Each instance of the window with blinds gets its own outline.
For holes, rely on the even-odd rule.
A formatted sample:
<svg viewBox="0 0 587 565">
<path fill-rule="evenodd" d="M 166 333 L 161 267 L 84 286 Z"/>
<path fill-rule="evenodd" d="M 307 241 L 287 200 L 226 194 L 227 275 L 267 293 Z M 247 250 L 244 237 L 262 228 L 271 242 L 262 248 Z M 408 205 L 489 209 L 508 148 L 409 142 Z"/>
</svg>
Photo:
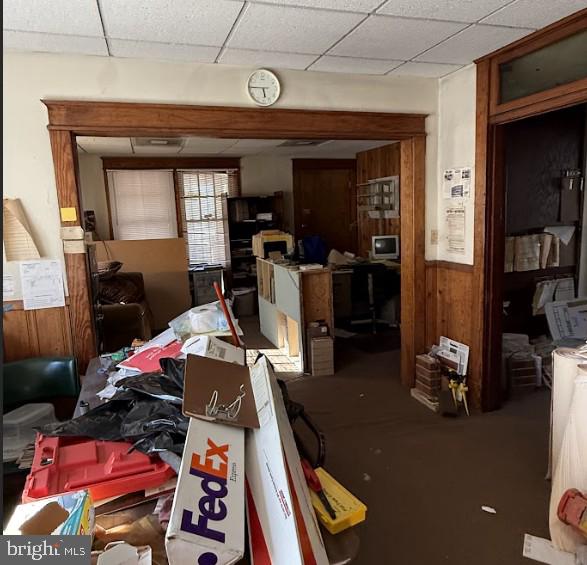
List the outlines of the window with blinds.
<svg viewBox="0 0 587 565">
<path fill-rule="evenodd" d="M 108 181 L 113 232 L 115 239 L 128 240 L 174 238 L 178 237 L 176 205 L 172 170 L 108 170 Z"/>
<path fill-rule="evenodd" d="M 199 170 L 178 170 L 178 177 L 179 193 L 182 217 L 182 231 L 187 243 L 189 261 L 191 265 L 205 264 L 228 266 L 230 257 L 228 236 L 227 207 L 226 197 L 238 195 L 238 169 L 222 170 Z"/>
</svg>

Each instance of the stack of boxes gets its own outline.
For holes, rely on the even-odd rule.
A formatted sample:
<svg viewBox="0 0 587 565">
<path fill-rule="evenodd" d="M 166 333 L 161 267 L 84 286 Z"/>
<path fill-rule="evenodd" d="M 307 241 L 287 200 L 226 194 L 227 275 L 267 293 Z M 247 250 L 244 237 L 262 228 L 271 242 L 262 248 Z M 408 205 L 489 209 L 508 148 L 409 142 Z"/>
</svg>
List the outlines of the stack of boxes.
<svg viewBox="0 0 587 565">
<path fill-rule="evenodd" d="M 307 353 L 308 358 L 306 367 L 313 376 L 328 376 L 334 374 L 333 338 L 329 335 L 328 327 L 324 323 L 312 322 L 308 324 L 306 332 L 307 336 L 307 341 L 309 345 Z"/>
<path fill-rule="evenodd" d="M 439 395 L 441 384 L 441 379 L 440 368 L 437 360 L 433 357 L 427 354 L 416 355 L 416 383 L 415 388 L 423 394 L 429 399 L 433 401 L 437 401 Z"/>
</svg>

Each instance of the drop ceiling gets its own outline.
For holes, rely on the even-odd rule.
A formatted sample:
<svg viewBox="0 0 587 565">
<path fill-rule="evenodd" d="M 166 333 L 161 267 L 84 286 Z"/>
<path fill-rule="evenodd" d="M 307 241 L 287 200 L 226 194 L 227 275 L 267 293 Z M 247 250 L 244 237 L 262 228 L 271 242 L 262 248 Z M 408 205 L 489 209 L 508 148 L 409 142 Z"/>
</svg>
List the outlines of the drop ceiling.
<svg viewBox="0 0 587 565">
<path fill-rule="evenodd" d="M 78 137 L 77 141 L 80 154 L 90 154 L 102 157 L 123 156 L 159 156 L 194 157 L 239 157 L 253 155 L 264 155 L 294 158 L 354 158 L 356 153 L 391 143 L 394 141 L 352 140 L 327 140 L 318 142 L 312 141 L 310 145 L 305 145 L 303 140 L 231 139 L 196 137 L 181 138 L 180 143 L 169 146 L 163 146 L 157 137 L 154 144 L 139 143 L 136 138 L 96 137 Z"/>
<path fill-rule="evenodd" d="M 442 77 L 488 53 L 587 6 L 586 0 L 250 0 L 9 0 L 3 0 L 4 49 L 226 64 L 362 74 Z"/>
</svg>

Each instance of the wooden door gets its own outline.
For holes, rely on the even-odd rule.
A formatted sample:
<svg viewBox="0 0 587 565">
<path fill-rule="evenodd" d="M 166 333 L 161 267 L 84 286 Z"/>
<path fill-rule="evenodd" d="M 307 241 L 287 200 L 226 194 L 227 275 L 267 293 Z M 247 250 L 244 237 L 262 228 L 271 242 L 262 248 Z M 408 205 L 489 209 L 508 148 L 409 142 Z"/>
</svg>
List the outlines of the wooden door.
<svg viewBox="0 0 587 565">
<path fill-rule="evenodd" d="M 352 159 L 334 159 L 330 160 L 316 159 L 293 159 L 294 187 L 295 233 L 296 239 L 315 234 L 325 239 L 327 250 L 334 248 L 342 252 L 347 251 L 356 252 L 356 210 L 355 201 L 356 179 L 356 161 Z"/>
</svg>

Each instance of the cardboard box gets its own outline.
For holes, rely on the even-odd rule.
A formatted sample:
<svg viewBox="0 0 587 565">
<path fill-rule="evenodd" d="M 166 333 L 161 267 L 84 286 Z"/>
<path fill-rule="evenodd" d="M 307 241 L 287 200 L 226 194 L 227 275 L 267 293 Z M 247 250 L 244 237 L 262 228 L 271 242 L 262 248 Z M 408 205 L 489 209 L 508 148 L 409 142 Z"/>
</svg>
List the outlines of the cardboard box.
<svg viewBox="0 0 587 565">
<path fill-rule="evenodd" d="M 310 365 L 311 374 L 315 376 L 324 376 L 334 374 L 334 366 L 333 339 L 330 337 L 313 337 L 310 343 L 310 349 L 311 353 L 310 360 Z"/>
<path fill-rule="evenodd" d="M 202 564 L 228 565 L 238 562 L 244 553 L 244 429 L 195 419 L 190 421 L 169 524 L 167 529 L 165 542 L 169 565 Z"/>
<path fill-rule="evenodd" d="M 196 355 L 215 359 L 244 366 L 245 364 L 245 350 L 213 336 L 203 335 L 196 335 L 186 340 L 181 350 L 185 355 Z"/>
<path fill-rule="evenodd" d="M 259 427 L 259 422 L 254 392 L 248 367 L 196 355 L 188 355 L 184 373 L 184 386 L 183 413 L 188 417 L 220 421 L 226 424 L 243 427 Z M 241 396 L 240 407 L 237 416 L 231 419 L 223 418 L 221 414 L 214 416 L 210 414 L 207 408 L 211 403 L 215 394 L 217 395 L 216 406 L 229 405 Z"/>
<path fill-rule="evenodd" d="M 5 535 L 92 535 L 95 521 L 94 508 L 89 491 L 85 490 L 80 490 L 23 504 L 17 506 L 4 532 Z"/>
<path fill-rule="evenodd" d="M 325 565 L 329 563 L 301 465 L 299 455 L 278 384 L 264 356 L 251 368 L 252 378 L 262 406 L 259 412 L 260 428 L 246 430 L 246 451 L 247 507 L 250 547 L 253 565 L 263 564 L 272 565 L 304 565 L 310 563 L 317 565 Z"/>
</svg>

